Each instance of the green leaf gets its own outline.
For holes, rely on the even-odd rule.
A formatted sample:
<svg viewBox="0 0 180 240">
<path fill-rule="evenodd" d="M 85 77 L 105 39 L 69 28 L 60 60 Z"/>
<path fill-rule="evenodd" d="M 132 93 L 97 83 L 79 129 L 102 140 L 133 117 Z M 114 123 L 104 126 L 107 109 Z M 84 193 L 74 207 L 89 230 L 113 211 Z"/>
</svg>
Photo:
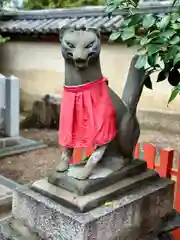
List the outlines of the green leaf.
<svg viewBox="0 0 180 240">
<path fill-rule="evenodd" d="M 129 25 L 132 20 L 133 19 L 128 19 L 130 18 L 123 20 L 123 24 L 122 22 L 123 26 L 125 26 Z"/>
<path fill-rule="evenodd" d="M 148 47 L 148 55 L 151 55 L 160 51 L 158 50 L 161 50 L 161 45 L 149 44 Z"/>
<path fill-rule="evenodd" d="M 165 13 L 161 13 L 156 15 L 159 17 L 157 18 L 161 19 L 165 17 L 166 16 Z"/>
<path fill-rule="evenodd" d="M 144 67 L 144 68 L 146 71 L 150 69 L 151 67 L 148 61 L 146 61 Z"/>
<path fill-rule="evenodd" d="M 168 43 L 169 40 L 168 39 L 164 37 L 159 36 L 156 38 L 151 39 L 153 40 L 153 44 L 159 44 L 163 45 L 167 43 Z"/>
<path fill-rule="evenodd" d="M 119 32 L 114 32 L 110 35 L 109 40 L 111 41 L 115 41 L 120 37 L 121 33 Z"/>
<path fill-rule="evenodd" d="M 156 20 L 152 14 L 149 14 L 145 16 L 143 20 L 143 27 L 147 29 L 152 26 L 155 22 Z"/>
<path fill-rule="evenodd" d="M 166 28 L 170 21 L 170 16 L 168 15 L 163 18 L 162 19 L 158 24 L 157 24 L 159 29 L 163 29 Z"/>
<path fill-rule="evenodd" d="M 137 51 L 137 54 L 140 55 L 144 55 L 147 51 L 146 47 L 142 46 L 144 47 L 140 47 Z"/>
<path fill-rule="evenodd" d="M 156 71 L 154 68 L 149 68 L 151 69 L 146 70 L 146 74 L 150 76 L 150 75 Z"/>
<path fill-rule="evenodd" d="M 174 65 L 178 63 L 180 60 L 180 52 L 178 53 L 177 53 L 174 59 L 173 63 Z"/>
<path fill-rule="evenodd" d="M 172 23 L 172 28 L 176 30 L 180 29 L 180 23 L 174 23 L 173 25 Z"/>
<path fill-rule="evenodd" d="M 106 0 L 106 2 L 107 6 L 113 4 L 114 2 L 114 0 Z"/>
<path fill-rule="evenodd" d="M 177 53 L 179 49 L 180 48 L 176 45 L 171 46 L 168 50 L 167 55 L 167 60 L 172 59 L 174 59 L 174 57 Z"/>
<path fill-rule="evenodd" d="M 128 4 L 133 6 L 135 8 L 137 4 L 136 4 L 134 0 L 128 0 Z M 126 2 L 127 4 L 127 1 Z"/>
<path fill-rule="evenodd" d="M 152 39 L 148 39 L 146 35 L 145 37 L 142 38 L 140 42 L 141 45 L 144 45 L 150 42 L 151 40 Z"/>
<path fill-rule="evenodd" d="M 168 104 L 174 100 L 179 93 L 180 95 L 180 88 L 178 87 L 176 88 L 174 88 L 171 93 L 170 97 L 168 101 Z"/>
<path fill-rule="evenodd" d="M 129 28 L 124 28 L 121 36 L 122 40 L 124 41 L 131 38 L 135 36 L 135 31 L 134 27 L 127 27 Z"/>
<path fill-rule="evenodd" d="M 176 35 L 177 36 L 175 36 L 171 39 L 169 43 L 173 45 L 179 43 L 180 41 L 180 37 Z"/>
<path fill-rule="evenodd" d="M 157 83 L 158 82 L 159 82 L 163 81 L 167 78 L 168 74 L 169 73 L 164 70 L 162 70 L 158 75 Z"/>
<path fill-rule="evenodd" d="M 148 38 L 152 38 L 157 37 L 160 33 L 160 31 L 159 30 L 155 30 L 153 31 L 148 34 Z"/>
<path fill-rule="evenodd" d="M 165 64 L 165 70 L 169 72 L 173 67 L 173 61 L 172 60 L 166 63 Z"/>
<path fill-rule="evenodd" d="M 111 16 L 113 11 L 114 13 L 115 9 L 116 11 L 117 5 L 113 4 L 110 5 L 106 7 L 108 8 L 106 8 L 108 13 L 109 19 Z"/>
<path fill-rule="evenodd" d="M 121 0 L 113 0 L 113 2 L 116 6 L 120 6 L 118 5 L 123 1 Z"/>
<path fill-rule="evenodd" d="M 136 39 L 129 39 L 127 43 L 127 47 L 129 47 L 133 46 L 137 44 Z"/>
<path fill-rule="evenodd" d="M 156 53 L 148 56 L 148 61 L 150 65 L 154 67 L 156 64 L 158 57 L 159 57 L 159 53 Z"/>
<path fill-rule="evenodd" d="M 160 32 L 160 36 L 170 39 L 175 33 L 176 35 L 176 31 L 175 31 L 171 29 L 167 29 L 167 30 L 161 33 Z"/>
<path fill-rule="evenodd" d="M 179 14 L 175 12 L 173 13 L 171 13 L 171 17 L 172 21 L 175 21 L 179 19 Z"/>
<path fill-rule="evenodd" d="M 152 84 L 150 76 L 145 76 L 144 80 L 144 84 L 147 88 L 152 90 L 153 88 L 152 89 Z"/>
<path fill-rule="evenodd" d="M 147 61 L 147 56 L 145 55 L 140 55 L 137 60 L 136 64 L 135 65 L 136 68 L 139 69 L 143 68 Z"/>
<path fill-rule="evenodd" d="M 173 86 L 177 86 L 180 82 L 180 76 L 179 72 L 177 68 L 173 68 L 169 73 L 168 80 L 169 84 L 171 84 Z"/>
<path fill-rule="evenodd" d="M 133 14 L 135 15 L 131 15 L 133 16 L 131 17 L 133 25 L 135 25 L 139 23 L 143 17 L 142 15 L 138 14 Z M 138 1 L 139 1 L 140 0 L 138 0 Z"/>
<path fill-rule="evenodd" d="M 179 1 L 177 0 L 173 0 L 173 2 L 172 6 L 177 5 L 175 4 Z"/>
<path fill-rule="evenodd" d="M 109 19 L 111 18 L 112 14 L 112 12 L 108 12 L 107 14 Z M 108 10 L 107 9 L 107 11 L 108 11 Z"/>
</svg>

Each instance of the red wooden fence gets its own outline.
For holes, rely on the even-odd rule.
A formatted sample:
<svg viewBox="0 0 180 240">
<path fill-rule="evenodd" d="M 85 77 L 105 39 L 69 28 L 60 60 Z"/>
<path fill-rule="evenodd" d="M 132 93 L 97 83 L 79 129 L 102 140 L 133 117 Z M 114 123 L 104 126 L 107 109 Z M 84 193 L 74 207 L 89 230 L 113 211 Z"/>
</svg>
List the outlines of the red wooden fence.
<svg viewBox="0 0 180 240">
<path fill-rule="evenodd" d="M 147 167 L 151 169 L 153 169 L 157 171 L 161 177 L 166 178 L 171 178 L 172 176 L 176 177 L 175 191 L 174 196 L 174 206 L 177 211 L 180 212 L 180 157 L 179 157 L 177 170 L 173 169 L 174 151 L 173 149 L 165 148 L 160 150 L 160 164 L 156 164 L 156 155 L 157 151 L 155 146 L 152 144 L 144 144 L 144 159 L 147 163 Z M 180 240 L 180 228 L 172 232 L 173 237 L 177 240 Z M 137 144 L 134 154 L 135 158 L 139 158 L 140 150 L 140 144 Z"/>
<path fill-rule="evenodd" d="M 156 147 L 152 144 L 144 144 L 143 149 L 144 155 L 144 159 L 147 163 L 147 167 L 151 169 L 153 169 L 157 171 L 161 177 L 166 178 L 171 178 L 172 176 L 176 177 L 176 181 L 174 197 L 174 207 L 179 213 L 180 211 L 180 157 L 179 157 L 177 169 L 173 169 L 174 152 L 176 152 L 172 149 L 166 148 L 161 149 L 160 152 L 160 164 L 156 164 L 156 157 L 157 151 Z M 82 148 L 78 148 L 74 150 L 73 156 L 73 160 L 74 162 L 78 162 L 84 157 L 89 155 L 93 152 L 92 148 L 88 149 L 87 148 L 84 155 L 84 151 Z M 180 229 L 173 231 L 172 234 L 175 239 L 176 240 L 180 240 Z M 139 158 L 140 152 L 140 144 L 137 144 L 136 148 L 135 149 L 134 156 L 135 158 Z"/>
</svg>

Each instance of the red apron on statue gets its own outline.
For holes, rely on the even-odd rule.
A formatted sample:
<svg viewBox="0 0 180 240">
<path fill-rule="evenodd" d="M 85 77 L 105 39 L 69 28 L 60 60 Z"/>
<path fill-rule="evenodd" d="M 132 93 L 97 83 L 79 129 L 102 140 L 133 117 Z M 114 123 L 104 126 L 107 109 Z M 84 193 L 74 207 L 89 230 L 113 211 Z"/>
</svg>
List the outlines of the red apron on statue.
<svg viewBox="0 0 180 240">
<path fill-rule="evenodd" d="M 116 133 L 116 117 L 114 107 L 109 96 L 108 91 L 107 78 L 103 78 L 99 80 L 78 86 L 64 86 L 64 88 L 61 105 L 60 115 L 59 138 L 59 144 L 64 147 L 71 148 L 81 148 L 95 147 L 108 143 L 115 137 Z"/>
</svg>

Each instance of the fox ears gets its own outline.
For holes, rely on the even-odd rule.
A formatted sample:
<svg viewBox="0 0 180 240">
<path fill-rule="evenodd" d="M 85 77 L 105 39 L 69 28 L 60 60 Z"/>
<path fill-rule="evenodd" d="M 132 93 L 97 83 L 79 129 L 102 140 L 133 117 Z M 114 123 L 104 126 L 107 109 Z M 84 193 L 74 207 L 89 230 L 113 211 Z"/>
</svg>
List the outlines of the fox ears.
<svg viewBox="0 0 180 240">
<path fill-rule="evenodd" d="M 100 31 L 95 28 L 87 28 L 89 27 L 85 28 L 86 27 L 82 28 L 76 28 L 65 26 L 61 28 L 60 27 L 59 34 L 59 39 L 61 43 L 63 37 L 66 32 L 71 32 L 78 31 L 82 30 L 80 31 L 89 31 L 95 33 L 98 38 L 100 38 Z"/>
</svg>

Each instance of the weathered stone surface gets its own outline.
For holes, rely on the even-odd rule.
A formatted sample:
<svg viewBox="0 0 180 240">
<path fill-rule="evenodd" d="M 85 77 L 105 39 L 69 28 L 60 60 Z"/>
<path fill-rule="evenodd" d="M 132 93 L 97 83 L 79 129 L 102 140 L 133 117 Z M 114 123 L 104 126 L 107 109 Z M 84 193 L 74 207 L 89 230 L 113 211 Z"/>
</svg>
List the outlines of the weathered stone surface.
<svg viewBox="0 0 180 240">
<path fill-rule="evenodd" d="M 119 181 L 95 192 L 87 194 L 83 196 L 80 196 L 75 193 L 70 192 L 62 188 L 57 187 L 49 183 L 46 179 L 40 180 L 36 182 L 32 185 L 33 189 L 54 200 L 65 206 L 73 209 L 76 211 L 82 212 L 86 212 L 103 204 L 107 201 L 111 201 L 111 199 L 115 198 L 121 194 L 121 195 L 133 189 L 138 189 L 142 184 L 143 183 L 150 181 L 152 182 L 159 177 L 156 172 L 151 170 L 148 170 L 138 175 L 132 176 Z"/>
<path fill-rule="evenodd" d="M 34 233 L 33 233 L 20 221 L 15 220 L 11 218 L 5 220 L 1 223 L 0 221 L 0 239 L 3 240 L 42 240 Z"/>
<path fill-rule="evenodd" d="M 27 117 L 20 123 L 21 128 L 27 128 L 25 129 L 32 128 L 53 128 L 58 130 L 59 128 L 59 121 L 60 109 L 61 99 L 57 98 L 57 97 L 46 94 L 42 99 L 38 100 L 36 100 L 33 104 L 33 106 Z"/>
<path fill-rule="evenodd" d="M 37 149 L 46 147 L 46 145 L 40 142 L 39 142 L 32 140 L 21 137 L 14 137 L 10 138 L 1 138 L 0 141 L 0 158 L 13 155 L 14 154 L 20 153 L 28 151 L 36 150 Z"/>
<path fill-rule="evenodd" d="M 6 187 L 12 191 L 13 191 L 20 187 L 21 185 L 22 187 L 22 185 L 12 180 L 1 175 L 0 176 L 0 184 Z"/>
<path fill-rule="evenodd" d="M 77 213 L 40 194 L 29 189 L 29 187 L 25 186 L 17 190 L 14 196 L 13 211 L 12 211 L 14 218 L 23 220 L 25 225 L 33 232 L 38 233 L 38 236 L 44 240 L 61 240 L 59 239 L 66 240 L 111 240 L 120 238 L 122 240 L 138 240 L 140 235 L 142 236 L 151 231 L 155 231 L 161 224 L 161 218 L 172 211 L 173 203 L 173 187 L 174 185 L 172 181 L 158 178 L 157 181 L 149 182 L 142 182 L 142 185 L 121 195 L 114 200 L 97 208 L 85 213 Z"/>
<path fill-rule="evenodd" d="M 3 215 L 9 214 L 10 210 L 11 212 L 12 204 L 12 191 L 8 188 L 0 184 L 0 218 L 3 217 L 5 216 Z"/>
<path fill-rule="evenodd" d="M 97 166 L 92 174 L 91 179 L 83 180 L 78 180 L 68 176 L 68 172 L 60 173 L 56 172 L 52 173 L 48 179 L 49 182 L 59 187 L 82 196 L 83 195 L 90 193 L 103 188 L 112 184 L 126 177 L 134 176 L 134 175 L 142 173 L 146 168 L 146 163 L 145 161 L 137 160 L 133 160 L 132 163 L 123 169 L 119 168 L 119 158 L 115 158 L 111 157 L 113 158 L 108 158 L 104 159 L 100 164 L 99 162 L 99 167 Z M 100 168 L 101 175 L 104 171 L 105 175 L 102 177 L 96 178 L 97 174 L 99 173 L 98 170 L 99 168 Z M 72 168 L 78 167 L 80 166 L 72 166 Z"/>
<path fill-rule="evenodd" d="M 0 221 L 3 220 L 8 217 L 11 216 L 12 203 L 12 199 L 13 191 L 17 188 L 21 186 L 21 185 L 1 175 L 0 176 Z"/>
</svg>

